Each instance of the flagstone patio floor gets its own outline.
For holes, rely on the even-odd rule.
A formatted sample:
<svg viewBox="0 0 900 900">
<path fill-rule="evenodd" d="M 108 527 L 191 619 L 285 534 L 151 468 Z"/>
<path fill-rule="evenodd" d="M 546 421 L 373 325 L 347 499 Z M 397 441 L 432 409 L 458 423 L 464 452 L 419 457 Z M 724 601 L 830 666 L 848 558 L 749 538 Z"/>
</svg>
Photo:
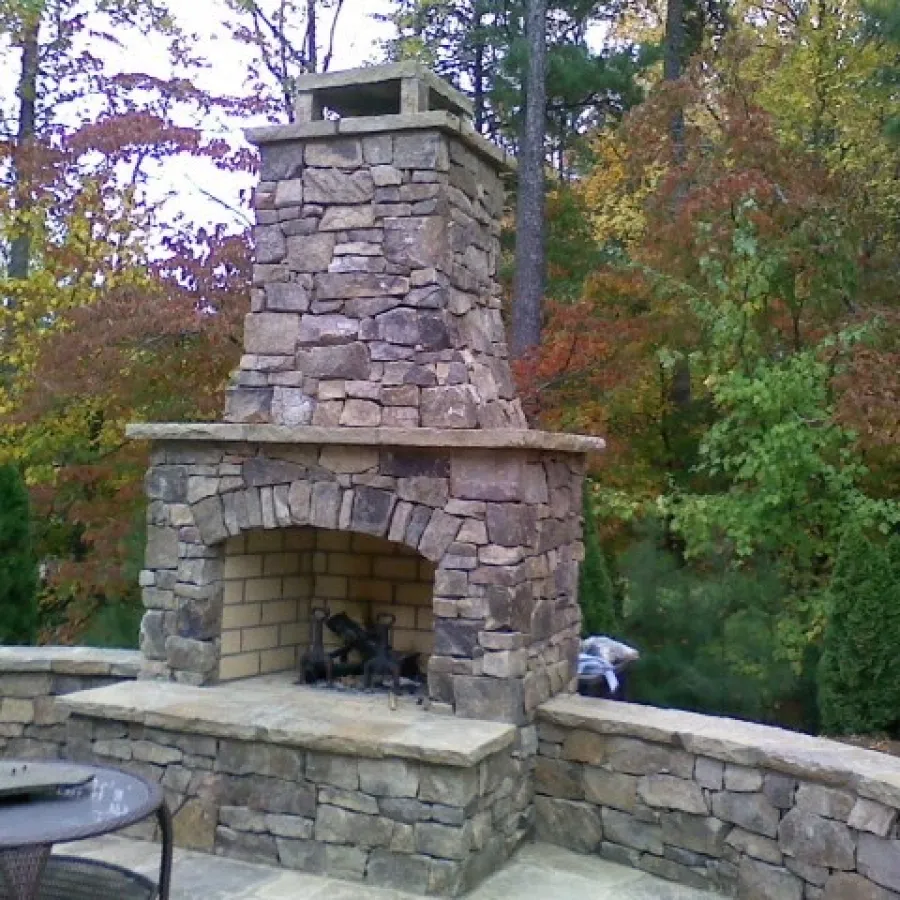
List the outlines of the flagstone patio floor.
<svg viewBox="0 0 900 900">
<path fill-rule="evenodd" d="M 545 844 L 529 844 L 522 847 L 511 861 L 468 896 L 468 900 L 670 900 L 718 900 L 718 895 L 664 882 L 645 873 Z M 172 900 L 412 900 L 419 895 L 368 887 L 358 884 L 177 849 L 174 862 Z M 59 851 L 113 862 L 155 878 L 158 865 L 158 846 L 113 836 L 60 847 Z"/>
</svg>

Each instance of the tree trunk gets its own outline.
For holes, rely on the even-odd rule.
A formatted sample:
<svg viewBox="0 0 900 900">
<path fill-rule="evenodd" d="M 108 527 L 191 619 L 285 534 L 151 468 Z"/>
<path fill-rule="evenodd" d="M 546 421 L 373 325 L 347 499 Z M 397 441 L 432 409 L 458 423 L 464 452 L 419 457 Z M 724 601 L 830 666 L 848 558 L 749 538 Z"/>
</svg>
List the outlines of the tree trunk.
<svg viewBox="0 0 900 900">
<path fill-rule="evenodd" d="M 515 270 L 512 313 L 511 349 L 513 357 L 519 357 L 539 345 L 541 330 L 541 306 L 544 284 L 544 219 L 546 100 L 546 0 L 526 0 L 526 37 L 529 50 L 525 86 L 525 110 L 520 144 L 516 230 Z"/>
<path fill-rule="evenodd" d="M 664 56 L 664 80 L 669 81 L 677 81 L 682 75 L 685 43 L 684 0 L 668 0 L 667 8 Z M 684 113 L 679 109 L 673 114 L 670 130 L 673 146 L 673 155 L 677 165 L 684 162 Z"/>
<path fill-rule="evenodd" d="M 681 78 L 685 36 L 684 19 L 684 0 L 668 0 L 665 31 L 664 66 L 664 77 L 668 82 Z"/>
<path fill-rule="evenodd" d="M 685 50 L 685 13 L 684 0 L 668 0 L 666 23 L 664 65 L 664 77 L 666 81 L 677 81 L 682 75 Z M 676 410 L 685 411 L 692 404 L 692 380 L 689 362 L 684 358 L 675 364 L 669 389 L 669 401 Z M 680 107 L 673 112 L 670 128 L 674 163 L 680 167 L 685 161 L 685 128 L 683 111 Z M 673 193 L 672 214 L 678 215 L 686 194 L 687 186 L 681 178 Z"/>
<path fill-rule="evenodd" d="M 483 41 L 479 39 L 475 49 L 473 78 L 474 96 L 474 123 L 476 130 L 480 133 L 484 133 L 485 113 L 485 93 L 484 89 L 485 73 L 485 49 Z M 481 20 L 476 19 L 476 27 L 480 30 Z"/>
<path fill-rule="evenodd" d="M 317 0 L 307 0 L 307 23 L 306 46 L 306 55 L 308 71 L 313 73 L 317 71 L 318 67 L 317 26 Z"/>
<path fill-rule="evenodd" d="M 16 93 L 19 99 L 19 111 L 16 141 L 12 156 L 13 170 L 13 192 L 16 199 L 16 212 L 23 215 L 16 224 L 14 237 L 11 242 L 8 276 L 12 279 L 26 279 L 29 273 L 31 252 L 31 234 L 26 218 L 30 208 L 29 192 L 24 161 L 36 135 L 36 100 L 39 65 L 39 32 L 40 20 L 36 17 L 34 21 L 24 23 L 21 40 L 22 60 Z"/>
</svg>

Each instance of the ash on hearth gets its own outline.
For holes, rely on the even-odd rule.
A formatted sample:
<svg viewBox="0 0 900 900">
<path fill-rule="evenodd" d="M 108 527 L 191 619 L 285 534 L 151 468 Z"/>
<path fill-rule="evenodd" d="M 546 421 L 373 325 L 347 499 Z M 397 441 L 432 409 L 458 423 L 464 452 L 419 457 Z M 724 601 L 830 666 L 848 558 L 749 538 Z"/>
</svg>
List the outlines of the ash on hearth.
<svg viewBox="0 0 900 900">
<path fill-rule="evenodd" d="M 311 631 L 309 647 L 301 658 L 299 683 L 308 685 L 323 684 L 347 690 L 389 689 L 393 693 L 417 694 L 423 688 L 424 682 L 419 671 L 419 653 L 399 653 L 393 649 L 393 628 L 396 619 L 392 614 L 380 613 L 368 627 L 364 627 L 344 613 L 331 615 L 327 607 L 316 607 L 311 612 Z M 334 650 L 326 650 L 324 636 L 325 626 L 342 641 L 342 646 Z"/>
</svg>

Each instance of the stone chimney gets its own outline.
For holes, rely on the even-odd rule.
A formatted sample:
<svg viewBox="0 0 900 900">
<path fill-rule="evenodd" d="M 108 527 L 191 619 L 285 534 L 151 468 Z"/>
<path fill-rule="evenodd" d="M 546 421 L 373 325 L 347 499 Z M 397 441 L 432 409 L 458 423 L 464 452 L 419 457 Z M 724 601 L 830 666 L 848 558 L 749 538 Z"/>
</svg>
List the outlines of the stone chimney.
<svg viewBox="0 0 900 900">
<path fill-rule="evenodd" d="M 395 428 L 522 429 L 527 427 L 511 376 L 496 273 L 504 198 L 503 175 L 509 172 L 513 161 L 472 129 L 470 101 L 416 63 L 301 77 L 295 125 L 250 130 L 248 136 L 261 153 L 261 180 L 254 199 L 256 215 L 252 308 L 245 325 L 244 354 L 228 394 L 225 419 L 232 423 Z"/>
</svg>

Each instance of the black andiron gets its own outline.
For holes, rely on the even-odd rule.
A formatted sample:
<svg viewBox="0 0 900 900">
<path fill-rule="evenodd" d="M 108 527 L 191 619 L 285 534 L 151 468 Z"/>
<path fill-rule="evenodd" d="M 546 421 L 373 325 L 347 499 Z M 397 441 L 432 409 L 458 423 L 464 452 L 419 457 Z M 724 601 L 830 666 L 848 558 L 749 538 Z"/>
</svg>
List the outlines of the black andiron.
<svg viewBox="0 0 900 900">
<path fill-rule="evenodd" d="M 391 648 L 393 627 L 396 620 L 394 615 L 387 613 L 381 613 L 377 618 L 372 628 L 377 642 L 377 648 L 375 653 L 364 662 L 364 684 L 366 688 L 371 688 L 375 677 L 381 682 L 386 678 L 390 677 L 393 693 L 399 693 L 400 687 L 400 660 Z"/>
<path fill-rule="evenodd" d="M 301 658 L 300 671 L 302 683 L 311 683 L 323 677 L 330 685 L 333 680 L 333 657 L 324 650 L 324 627 L 330 615 L 328 607 L 316 607 L 311 610 L 311 633 L 309 646 Z"/>
<path fill-rule="evenodd" d="M 324 680 L 330 685 L 334 679 L 347 677 L 362 678 L 362 685 L 367 689 L 380 686 L 389 678 L 392 692 L 399 693 L 401 676 L 415 679 L 418 673 L 418 653 L 397 653 L 392 647 L 394 616 L 387 613 L 379 614 L 370 628 L 365 628 L 344 613 L 330 615 L 328 608 L 316 607 L 311 612 L 311 634 L 309 646 L 301 658 L 299 683 L 311 684 Z M 325 626 L 343 642 L 343 646 L 327 652 L 324 645 L 324 630 Z M 351 653 L 356 653 L 361 662 L 350 661 Z"/>
</svg>

